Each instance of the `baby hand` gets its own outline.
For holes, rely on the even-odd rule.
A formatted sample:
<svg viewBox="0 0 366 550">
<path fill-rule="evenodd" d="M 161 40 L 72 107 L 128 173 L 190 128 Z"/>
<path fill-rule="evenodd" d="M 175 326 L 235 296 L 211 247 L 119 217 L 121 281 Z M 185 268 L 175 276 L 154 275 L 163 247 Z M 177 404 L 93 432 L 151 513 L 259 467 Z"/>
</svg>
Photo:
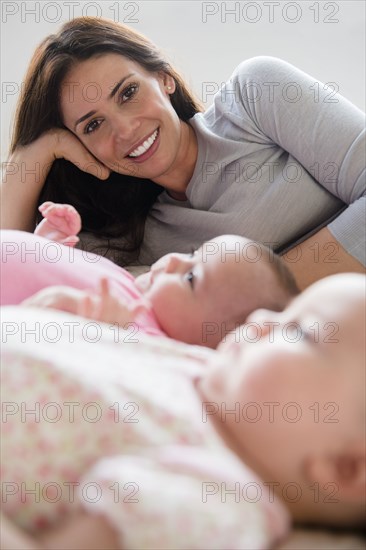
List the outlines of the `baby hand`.
<svg viewBox="0 0 366 550">
<path fill-rule="evenodd" d="M 134 322 L 138 314 L 148 310 L 148 306 L 145 302 L 139 301 L 129 305 L 125 304 L 122 300 L 112 295 L 109 288 L 108 279 L 102 278 L 100 284 L 98 291 L 84 291 L 65 286 L 50 286 L 38 292 L 22 302 L 22 305 L 29 306 L 57 309 L 98 321 L 110 323 L 118 323 L 122 327 L 128 323 Z"/>
<path fill-rule="evenodd" d="M 59 204 L 48 201 L 39 206 L 39 210 L 42 214 L 44 218 L 37 227 L 35 231 L 35 234 L 49 239 L 64 245 L 74 247 L 80 239 L 77 236 L 81 229 L 81 219 L 79 214 L 73 206 L 66 204 Z"/>
<path fill-rule="evenodd" d="M 80 308 L 80 304 L 84 300 L 86 293 L 83 291 L 66 286 L 50 286 L 36 293 L 22 302 L 22 305 L 56 309 L 72 313 L 77 314 Z"/>
<path fill-rule="evenodd" d="M 80 303 L 78 314 L 84 317 L 91 318 L 95 320 L 110 323 L 117 323 L 122 327 L 128 323 L 134 322 L 138 314 L 148 310 L 148 306 L 145 302 L 141 301 L 128 305 L 118 298 L 111 294 L 108 281 L 105 277 L 100 280 L 99 292 L 92 294 L 88 293 Z"/>
</svg>

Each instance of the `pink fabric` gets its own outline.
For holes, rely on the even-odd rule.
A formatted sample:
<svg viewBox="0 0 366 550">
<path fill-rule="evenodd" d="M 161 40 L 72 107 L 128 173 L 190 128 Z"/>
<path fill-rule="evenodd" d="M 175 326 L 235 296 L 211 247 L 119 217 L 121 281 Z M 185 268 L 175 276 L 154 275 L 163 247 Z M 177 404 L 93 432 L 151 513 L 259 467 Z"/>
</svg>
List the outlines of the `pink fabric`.
<svg viewBox="0 0 366 550">
<path fill-rule="evenodd" d="M 141 298 L 143 294 L 136 288 L 134 277 L 125 270 L 107 259 L 93 253 L 67 247 L 31 233 L 13 230 L 1 230 L 1 282 L 0 289 L 1 305 L 16 305 L 43 288 L 53 285 L 66 285 L 80 290 L 96 289 L 101 277 L 108 278 L 112 291 L 128 303 Z M 152 310 L 138 316 L 138 327 L 144 332 L 156 335 L 164 335 Z"/>
</svg>

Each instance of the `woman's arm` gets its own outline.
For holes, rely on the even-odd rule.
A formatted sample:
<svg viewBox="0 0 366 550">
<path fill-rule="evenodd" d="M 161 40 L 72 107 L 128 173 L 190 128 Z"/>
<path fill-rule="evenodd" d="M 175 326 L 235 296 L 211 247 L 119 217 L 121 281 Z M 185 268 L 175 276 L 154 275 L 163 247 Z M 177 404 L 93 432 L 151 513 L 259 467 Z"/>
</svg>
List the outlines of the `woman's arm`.
<svg viewBox="0 0 366 550">
<path fill-rule="evenodd" d="M 366 238 L 365 219 L 365 147 L 365 114 L 340 94 L 336 83 L 324 84 L 281 59 L 263 56 L 254 58 L 241 64 L 235 72 L 244 114 L 248 113 L 253 125 L 252 132 L 259 129 L 261 141 L 278 145 L 304 167 L 308 174 L 322 187 L 349 206 L 328 225 L 330 233 L 321 231 L 301 245 L 301 249 L 333 243 L 339 248 L 339 262 L 322 262 L 321 257 L 316 266 L 312 260 L 313 248 L 309 249 L 302 257 L 304 267 L 309 259 L 309 280 L 317 273 L 331 274 L 342 270 L 342 265 L 357 268 L 359 262 L 365 265 Z M 305 178 L 292 183 L 297 189 L 299 206 L 311 216 L 311 197 L 308 190 L 301 191 Z M 342 247 L 352 258 L 342 257 Z M 276 207 L 274 203 L 272 216 L 276 216 Z M 300 270 L 300 261 L 295 269 Z M 301 237 L 301 226 L 297 235 Z M 277 223 L 284 223 L 280 218 Z"/>
<path fill-rule="evenodd" d="M 365 269 L 361 263 L 348 253 L 332 235 L 328 228 L 323 228 L 310 238 L 293 248 L 282 257 L 286 264 L 293 274 L 300 289 L 301 290 L 309 286 L 314 282 L 329 275 L 344 272 L 350 272 L 365 273 Z"/>
<path fill-rule="evenodd" d="M 33 232 L 35 224 L 35 215 L 38 198 L 54 161 L 59 158 L 63 158 L 73 163 L 83 170 L 104 179 L 108 177 L 110 172 L 105 166 L 95 159 L 76 137 L 69 131 L 61 129 L 55 129 L 47 132 L 33 142 L 26 146 L 17 148 L 3 165 L 3 175 L 0 193 L 1 203 L 1 229 L 16 229 Z"/>
</svg>

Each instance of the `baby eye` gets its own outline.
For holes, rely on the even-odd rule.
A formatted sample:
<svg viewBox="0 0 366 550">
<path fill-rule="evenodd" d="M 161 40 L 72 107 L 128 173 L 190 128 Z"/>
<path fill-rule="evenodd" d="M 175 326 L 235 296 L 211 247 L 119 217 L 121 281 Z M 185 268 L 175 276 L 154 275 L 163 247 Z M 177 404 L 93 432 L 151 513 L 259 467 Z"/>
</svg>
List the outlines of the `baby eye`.
<svg viewBox="0 0 366 550">
<path fill-rule="evenodd" d="M 307 344 L 309 344 L 313 345 L 317 340 L 313 337 L 315 336 L 311 329 L 311 327 L 307 327 L 302 324 L 296 323 L 294 327 L 293 335 L 294 341 L 301 341 Z"/>
<path fill-rule="evenodd" d="M 194 275 L 192 271 L 190 272 L 188 272 L 185 277 L 189 284 L 191 285 L 191 286 L 193 290 L 194 284 Z"/>
<path fill-rule="evenodd" d="M 301 339 L 306 342 L 310 344 L 313 344 L 318 342 L 318 341 L 315 334 L 312 332 L 308 330 L 302 329 L 301 334 Z"/>
<path fill-rule="evenodd" d="M 92 120 L 92 121 L 88 123 L 85 127 L 84 132 L 84 134 L 90 134 L 94 132 L 100 127 L 101 121 L 97 120 Z"/>
<path fill-rule="evenodd" d="M 129 100 L 135 95 L 138 90 L 138 85 L 134 83 L 130 83 L 126 88 L 125 87 L 119 95 L 119 98 L 120 104 Z"/>
<path fill-rule="evenodd" d="M 305 340 L 303 331 L 301 326 L 296 322 L 290 322 L 282 326 L 282 329 L 280 329 L 280 333 L 282 333 L 282 337 L 286 342 L 293 343 L 298 342 L 301 340 Z"/>
</svg>

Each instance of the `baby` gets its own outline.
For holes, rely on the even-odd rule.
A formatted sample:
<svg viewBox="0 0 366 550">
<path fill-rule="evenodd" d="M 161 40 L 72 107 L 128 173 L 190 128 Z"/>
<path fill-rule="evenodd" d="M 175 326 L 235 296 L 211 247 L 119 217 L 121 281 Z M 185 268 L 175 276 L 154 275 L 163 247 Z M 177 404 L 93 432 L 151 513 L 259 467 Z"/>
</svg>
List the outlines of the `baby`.
<svg viewBox="0 0 366 550">
<path fill-rule="evenodd" d="M 168 254 L 155 263 L 149 272 L 134 279 L 125 270 L 98 256 L 98 261 L 92 263 L 84 260 L 83 251 L 72 250 L 72 262 L 68 261 L 69 249 L 62 247 L 58 250 L 59 259 L 57 263 L 42 261 L 29 265 L 34 260 L 32 255 L 23 266 L 16 258 L 16 254 L 9 254 L 7 263 L 2 262 L 4 292 L 12 295 L 12 287 L 17 297 L 1 303 L 18 303 L 41 289 L 39 293 L 27 300 L 26 305 L 52 307 L 106 322 L 117 323 L 121 326 L 134 322 L 141 330 L 156 334 L 163 334 L 183 342 L 215 348 L 225 335 L 244 322 L 249 313 L 262 307 L 278 311 L 283 309 L 287 303 L 298 291 L 292 276 L 278 256 L 264 246 L 239 236 L 225 235 L 205 243 L 193 254 Z M 46 202 L 39 208 L 45 218 L 37 227 L 35 236 L 12 232 L 8 239 L 17 242 L 27 238 L 29 249 L 34 250 L 37 244 L 44 248 L 49 244 L 44 238 L 55 240 L 73 247 L 78 240 L 77 234 L 81 228 L 80 216 L 72 206 Z M 46 288 L 55 283 L 68 284 L 69 287 Z M 85 292 L 85 288 L 95 290 L 92 294 Z M 16 263 L 11 270 L 11 262 Z"/>
<path fill-rule="evenodd" d="M 77 334 L 71 344 L 65 331 L 56 346 L 48 341 L 36 346 L 30 338 L 22 342 L 21 332 L 10 331 L 3 347 L 2 392 L 7 409 L 3 433 L 3 510 L 9 519 L 2 523 L 3 548 L 23 549 L 213 548 L 217 549 L 270 548 L 287 533 L 289 518 L 299 523 L 342 527 L 363 525 L 365 505 L 365 312 L 366 308 L 365 277 L 354 273 L 329 277 L 313 284 L 279 313 L 260 309 L 214 350 L 170 343 L 169 339 L 143 337 L 137 345 L 112 345 L 106 326 L 97 348 Z M 3 324 L 15 327 L 18 319 L 33 327 L 35 318 L 45 328 L 51 319 L 64 328 L 69 317 L 63 312 L 36 311 L 31 308 L 2 308 Z M 138 406 L 133 411 L 136 423 L 116 422 L 115 415 L 100 415 L 99 422 L 89 423 L 91 402 L 99 405 L 101 413 L 127 402 Z M 74 402 L 86 410 L 82 416 L 74 406 L 73 422 L 60 415 L 57 422 L 46 421 L 51 415 L 50 405 Z M 38 423 L 21 417 L 21 404 L 24 400 L 29 408 L 41 400 L 43 407 Z M 69 497 L 71 484 L 75 489 L 72 505 Z"/>
</svg>

